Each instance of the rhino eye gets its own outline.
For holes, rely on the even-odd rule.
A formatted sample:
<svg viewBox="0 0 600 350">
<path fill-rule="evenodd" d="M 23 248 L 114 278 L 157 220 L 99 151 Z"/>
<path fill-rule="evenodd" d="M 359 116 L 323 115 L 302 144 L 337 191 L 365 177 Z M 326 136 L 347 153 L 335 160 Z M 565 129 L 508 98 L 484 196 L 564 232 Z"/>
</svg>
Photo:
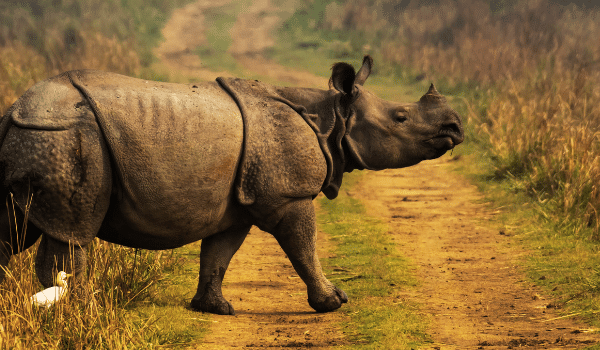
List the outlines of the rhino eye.
<svg viewBox="0 0 600 350">
<path fill-rule="evenodd" d="M 398 123 L 402 123 L 406 121 L 407 119 L 407 118 L 405 114 L 406 113 L 398 112 L 394 114 L 393 117 L 394 122 Z"/>
</svg>

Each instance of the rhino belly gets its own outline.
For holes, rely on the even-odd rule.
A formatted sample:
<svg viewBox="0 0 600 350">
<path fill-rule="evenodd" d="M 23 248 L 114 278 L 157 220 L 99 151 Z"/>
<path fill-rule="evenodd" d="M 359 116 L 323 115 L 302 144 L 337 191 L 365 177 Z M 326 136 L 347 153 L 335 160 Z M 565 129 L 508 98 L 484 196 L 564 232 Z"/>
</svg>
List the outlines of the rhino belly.
<svg viewBox="0 0 600 350">
<path fill-rule="evenodd" d="M 116 179 L 109 209 L 98 236 L 105 240 L 128 246 L 149 249 L 165 249 L 177 247 L 193 242 L 223 230 L 232 225 L 235 221 L 237 206 L 233 197 L 233 187 L 241 145 L 241 138 L 232 145 L 207 147 L 201 159 L 191 159 L 184 152 L 163 158 L 150 160 L 147 168 L 141 171 L 131 171 L 131 167 L 123 167 L 120 172 L 121 178 Z"/>
</svg>

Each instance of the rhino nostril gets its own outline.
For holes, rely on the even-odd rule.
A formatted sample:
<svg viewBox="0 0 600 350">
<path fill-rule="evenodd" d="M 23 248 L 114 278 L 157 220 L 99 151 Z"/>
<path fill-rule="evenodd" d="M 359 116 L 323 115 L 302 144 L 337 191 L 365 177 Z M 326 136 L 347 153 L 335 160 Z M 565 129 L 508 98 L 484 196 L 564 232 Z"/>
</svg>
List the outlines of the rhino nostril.
<svg viewBox="0 0 600 350">
<path fill-rule="evenodd" d="M 443 124 L 440 130 L 440 134 L 449 134 L 462 135 L 462 129 L 455 123 L 446 123 L 448 124 Z"/>
</svg>

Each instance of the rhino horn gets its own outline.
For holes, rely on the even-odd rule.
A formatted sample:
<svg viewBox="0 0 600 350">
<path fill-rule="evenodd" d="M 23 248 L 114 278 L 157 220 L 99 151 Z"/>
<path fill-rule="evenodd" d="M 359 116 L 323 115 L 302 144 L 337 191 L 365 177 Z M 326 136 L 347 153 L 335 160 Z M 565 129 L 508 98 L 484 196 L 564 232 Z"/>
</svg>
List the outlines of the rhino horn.
<svg viewBox="0 0 600 350">
<path fill-rule="evenodd" d="M 438 95 L 440 95 L 436 88 L 435 87 L 433 83 L 430 86 L 429 90 L 428 90 L 427 94 Z"/>
<path fill-rule="evenodd" d="M 371 56 L 369 55 L 365 55 L 363 61 L 362 65 L 357 74 L 354 83 L 362 86 L 370 74 L 373 64 L 373 60 Z"/>
<path fill-rule="evenodd" d="M 445 101 L 445 99 L 436 89 L 433 83 L 432 82 L 429 89 L 426 94 L 421 97 L 420 101 L 423 103 L 441 103 Z"/>
</svg>

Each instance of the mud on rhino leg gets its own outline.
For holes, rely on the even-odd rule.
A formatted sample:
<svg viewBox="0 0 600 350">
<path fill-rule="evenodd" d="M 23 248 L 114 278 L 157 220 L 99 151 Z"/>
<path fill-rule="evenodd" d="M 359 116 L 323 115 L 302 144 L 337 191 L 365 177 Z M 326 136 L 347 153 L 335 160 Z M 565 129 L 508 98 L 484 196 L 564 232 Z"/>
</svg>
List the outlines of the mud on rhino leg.
<svg viewBox="0 0 600 350">
<path fill-rule="evenodd" d="M 20 208 L 14 206 L 10 196 L 3 193 L 0 198 L 6 198 L 5 203 L 0 204 L 0 282 L 4 280 L 5 274 L 4 268 L 8 266 L 11 256 L 19 253 L 29 248 L 35 243 L 42 233 L 36 226 L 31 223 L 27 223 L 26 229 L 23 229 L 25 218 Z"/>
<path fill-rule="evenodd" d="M 347 294 L 333 285 L 324 275 L 316 251 L 316 230 L 315 213 L 311 198 L 293 202 L 284 207 L 285 212 L 278 224 L 272 232 L 282 248 L 287 255 L 296 271 L 307 286 L 308 300 L 310 306 L 318 312 L 326 312 L 335 310 L 348 301 Z"/>
<path fill-rule="evenodd" d="M 205 312 L 224 315 L 236 315 L 233 306 L 222 296 L 222 282 L 226 271 L 233 256 L 241 246 L 247 235 L 251 226 L 249 226 L 231 228 L 226 231 L 218 233 L 203 239 L 201 245 L 199 281 L 197 293 L 193 298 L 190 306 L 194 309 Z"/>
</svg>

